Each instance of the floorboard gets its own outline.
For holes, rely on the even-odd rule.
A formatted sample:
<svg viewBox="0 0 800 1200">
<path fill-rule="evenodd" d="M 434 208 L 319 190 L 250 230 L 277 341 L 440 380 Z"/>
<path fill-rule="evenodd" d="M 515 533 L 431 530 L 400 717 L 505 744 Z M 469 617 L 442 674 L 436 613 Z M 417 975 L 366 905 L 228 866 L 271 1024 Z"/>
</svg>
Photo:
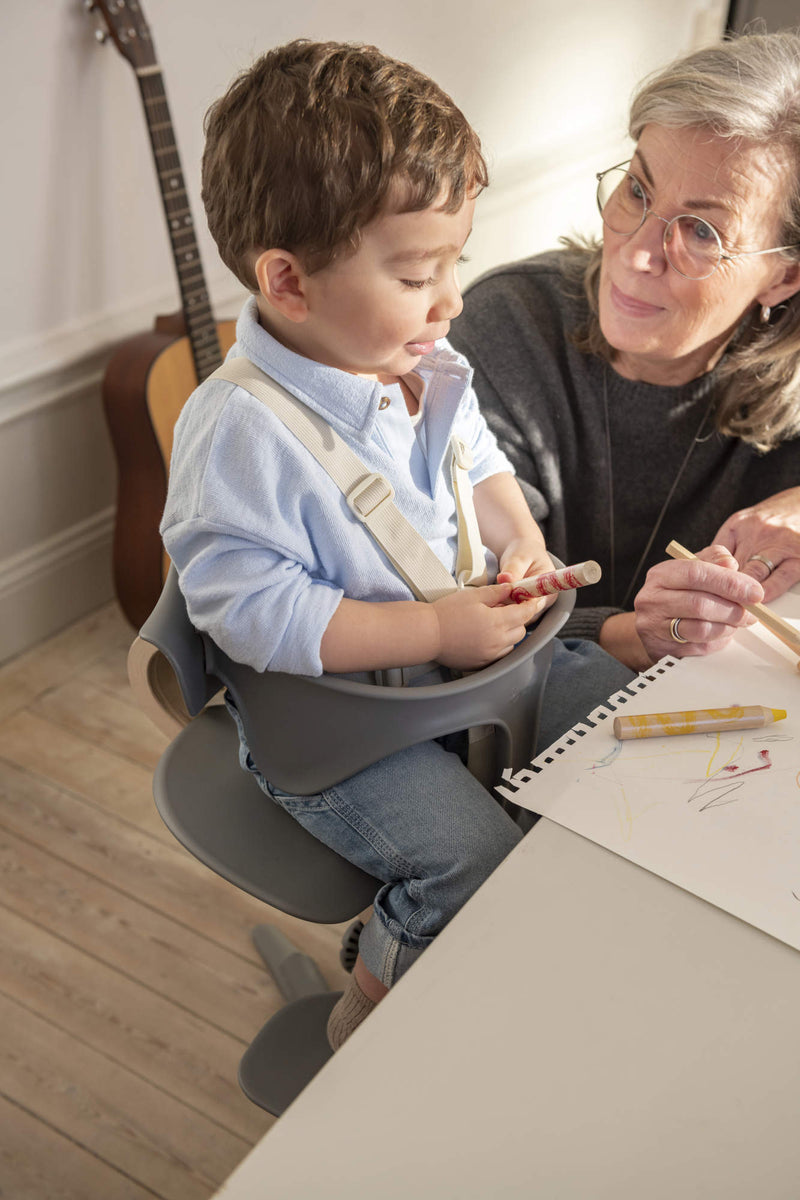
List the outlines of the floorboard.
<svg viewBox="0 0 800 1200">
<path fill-rule="evenodd" d="M 238 1059 L 254 1033 L 282 1003 L 251 942 L 251 929 L 258 922 L 274 923 L 316 960 L 331 986 L 340 987 L 345 977 L 337 959 L 342 926 L 312 926 L 276 912 L 212 874 L 176 843 L 155 813 L 150 779 L 165 739 L 138 711 L 128 690 L 125 663 L 132 632 L 113 603 L 0 668 L 0 1115 L 0 1196 L 24 1200 L 207 1200 L 273 1120 L 245 1099 L 236 1082 Z"/>
</svg>

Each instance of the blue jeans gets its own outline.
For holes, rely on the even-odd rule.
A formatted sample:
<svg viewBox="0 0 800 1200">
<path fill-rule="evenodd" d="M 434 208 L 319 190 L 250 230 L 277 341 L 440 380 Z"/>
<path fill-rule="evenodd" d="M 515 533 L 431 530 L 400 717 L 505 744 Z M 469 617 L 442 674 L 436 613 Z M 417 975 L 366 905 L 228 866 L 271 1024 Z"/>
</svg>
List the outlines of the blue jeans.
<svg viewBox="0 0 800 1200">
<path fill-rule="evenodd" d="M 544 692 L 537 743 L 537 753 L 542 752 L 611 695 L 621 690 L 636 677 L 635 673 L 600 648 L 596 643 L 581 639 L 562 639 L 555 638 L 552 664 Z"/>
<path fill-rule="evenodd" d="M 253 774 L 266 793 L 316 838 L 384 883 L 374 899 L 373 914 L 360 935 L 359 952 L 369 972 L 390 988 L 520 840 L 523 832 L 467 769 L 460 757 L 434 741 L 418 744 L 387 757 L 351 777 L 313 796 L 296 796 L 270 785 L 252 761 L 240 728 L 240 763 Z"/>
<path fill-rule="evenodd" d="M 263 790 L 316 838 L 384 883 L 375 897 L 373 914 L 360 936 L 359 951 L 368 970 L 389 988 L 402 975 L 519 841 L 524 831 L 470 773 L 459 756 L 430 740 L 394 754 L 314 796 L 291 795 L 269 784 L 251 758 L 236 709 L 228 703 L 240 732 L 240 764 L 254 775 Z M 591 642 L 572 640 L 556 643 L 542 708 L 538 749 L 543 749 L 631 679 L 634 674 Z M 525 828 L 535 819 L 526 814 Z"/>
</svg>

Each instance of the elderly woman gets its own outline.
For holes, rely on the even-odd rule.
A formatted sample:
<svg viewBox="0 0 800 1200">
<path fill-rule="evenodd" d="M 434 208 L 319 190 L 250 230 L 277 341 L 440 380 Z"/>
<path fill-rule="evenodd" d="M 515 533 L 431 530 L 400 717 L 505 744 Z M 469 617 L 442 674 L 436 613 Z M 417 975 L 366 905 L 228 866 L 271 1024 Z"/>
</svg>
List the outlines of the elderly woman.
<svg viewBox="0 0 800 1200">
<path fill-rule="evenodd" d="M 742 605 L 775 598 L 800 578 L 800 219 L 800 36 L 780 33 L 749 35 L 688 55 L 644 82 L 633 99 L 629 129 L 636 146 L 631 160 L 599 173 L 597 197 L 604 226 L 603 245 L 565 242 L 566 248 L 494 270 L 470 287 L 450 340 L 471 359 L 483 412 L 512 460 L 551 550 L 568 563 L 594 557 L 604 566 L 604 581 L 581 593 L 568 633 L 591 638 L 631 668 L 642 670 L 664 654 L 695 655 L 718 650 L 751 618 Z M 662 561 L 671 538 L 699 554 L 701 562 Z"/>
</svg>

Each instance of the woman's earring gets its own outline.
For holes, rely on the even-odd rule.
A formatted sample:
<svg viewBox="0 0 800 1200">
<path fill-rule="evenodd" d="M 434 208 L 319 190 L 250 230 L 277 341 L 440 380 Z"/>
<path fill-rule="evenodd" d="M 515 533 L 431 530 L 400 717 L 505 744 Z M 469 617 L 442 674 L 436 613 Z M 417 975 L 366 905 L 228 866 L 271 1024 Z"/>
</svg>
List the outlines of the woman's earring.
<svg viewBox="0 0 800 1200">
<path fill-rule="evenodd" d="M 769 323 L 770 318 L 771 314 L 771 307 L 765 305 L 761 307 L 760 320 L 761 324 L 765 325 Z"/>
</svg>

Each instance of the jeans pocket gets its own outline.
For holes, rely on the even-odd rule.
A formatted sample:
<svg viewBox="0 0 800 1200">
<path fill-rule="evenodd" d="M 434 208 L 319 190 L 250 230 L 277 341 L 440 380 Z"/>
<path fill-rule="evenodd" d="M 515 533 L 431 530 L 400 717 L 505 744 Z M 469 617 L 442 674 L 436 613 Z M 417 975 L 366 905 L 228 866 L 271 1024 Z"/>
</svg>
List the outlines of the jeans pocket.
<svg viewBox="0 0 800 1200">
<path fill-rule="evenodd" d="M 277 804 L 291 815 L 296 817 L 302 814 L 307 815 L 311 813 L 327 812 L 330 807 L 323 794 L 313 794 L 305 796 L 287 792 L 279 788 L 259 774 L 256 767 L 255 772 L 259 775 L 259 781 L 262 787 L 273 800 Z"/>
</svg>

